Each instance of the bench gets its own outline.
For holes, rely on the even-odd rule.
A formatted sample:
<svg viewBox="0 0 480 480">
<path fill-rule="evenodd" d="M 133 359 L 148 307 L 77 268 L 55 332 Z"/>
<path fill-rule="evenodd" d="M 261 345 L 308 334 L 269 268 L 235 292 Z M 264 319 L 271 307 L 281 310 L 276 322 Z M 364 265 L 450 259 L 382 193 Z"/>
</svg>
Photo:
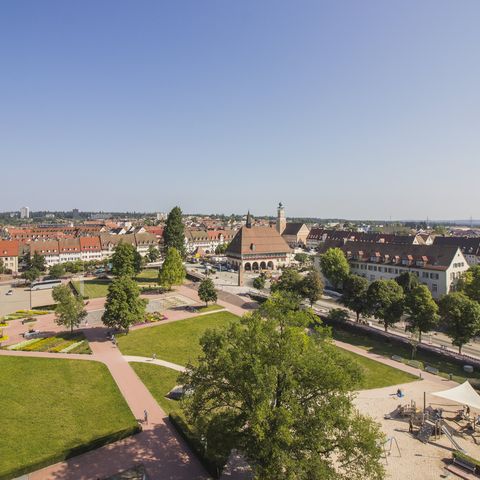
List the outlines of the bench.
<svg viewBox="0 0 480 480">
<path fill-rule="evenodd" d="M 454 455 L 453 462 L 454 464 L 459 466 L 474 473 L 475 473 L 476 469 L 476 465 L 473 463 L 465 459 L 456 457 Z"/>
<path fill-rule="evenodd" d="M 426 366 L 424 370 L 429 373 L 436 375 L 438 375 L 439 371 L 438 369 L 430 366 Z"/>
<path fill-rule="evenodd" d="M 403 358 L 397 355 L 394 355 L 390 358 L 393 360 L 399 362 L 403 362 Z"/>
<path fill-rule="evenodd" d="M 408 360 L 407 363 L 410 366 L 421 369 L 422 367 L 422 363 L 418 361 L 414 360 Z"/>
</svg>

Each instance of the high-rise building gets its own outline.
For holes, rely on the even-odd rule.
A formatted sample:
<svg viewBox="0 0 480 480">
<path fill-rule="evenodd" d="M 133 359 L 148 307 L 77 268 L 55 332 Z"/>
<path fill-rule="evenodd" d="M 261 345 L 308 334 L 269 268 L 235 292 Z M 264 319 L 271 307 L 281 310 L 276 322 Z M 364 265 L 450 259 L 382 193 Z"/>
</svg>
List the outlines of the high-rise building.
<svg viewBox="0 0 480 480">
<path fill-rule="evenodd" d="M 29 212 L 29 207 L 22 207 L 20 210 L 20 218 L 24 219 L 25 218 L 29 218 L 30 210 Z"/>
</svg>

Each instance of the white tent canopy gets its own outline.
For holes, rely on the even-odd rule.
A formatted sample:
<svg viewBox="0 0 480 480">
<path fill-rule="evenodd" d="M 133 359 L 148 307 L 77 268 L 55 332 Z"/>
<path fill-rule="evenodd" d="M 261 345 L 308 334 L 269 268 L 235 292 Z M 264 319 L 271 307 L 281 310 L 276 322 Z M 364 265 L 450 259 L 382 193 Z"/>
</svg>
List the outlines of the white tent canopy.
<svg viewBox="0 0 480 480">
<path fill-rule="evenodd" d="M 453 401 L 463 405 L 467 405 L 477 410 L 480 410 L 480 396 L 474 389 L 468 381 L 465 381 L 464 383 L 454 388 L 434 393 L 432 395 Z"/>
</svg>

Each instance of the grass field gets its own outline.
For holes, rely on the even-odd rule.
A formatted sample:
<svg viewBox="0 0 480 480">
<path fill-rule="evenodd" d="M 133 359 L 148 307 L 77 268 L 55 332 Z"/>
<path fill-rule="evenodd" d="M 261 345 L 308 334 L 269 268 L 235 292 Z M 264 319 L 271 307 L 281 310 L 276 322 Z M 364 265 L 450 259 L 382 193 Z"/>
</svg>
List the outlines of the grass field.
<svg viewBox="0 0 480 480">
<path fill-rule="evenodd" d="M 127 335 L 118 338 L 118 344 L 123 354 L 129 355 L 150 356 L 155 353 L 159 359 L 166 360 L 181 365 L 186 365 L 189 361 L 194 364 L 201 351 L 199 340 L 206 329 L 226 325 L 231 321 L 235 321 L 239 318 L 228 312 L 223 311 L 207 315 L 131 332 Z M 416 377 L 402 371 L 341 349 L 341 352 L 359 363 L 364 373 L 364 378 L 361 389 L 378 388 L 413 381 Z M 167 391 L 171 389 L 174 384 L 170 384 Z M 177 378 L 174 371 L 173 379 Z"/>
<path fill-rule="evenodd" d="M 378 338 L 337 328 L 332 328 L 333 338 L 337 340 L 357 346 L 367 351 L 390 358 L 395 354 L 407 360 L 411 358 L 411 348 L 397 344 L 393 344 L 386 341 L 382 341 Z M 445 358 L 425 352 L 417 351 L 415 360 L 419 361 L 424 365 L 428 365 L 436 368 L 441 372 L 438 374 L 446 378 L 452 373 L 453 380 L 459 383 L 463 383 L 468 378 L 474 386 L 480 387 L 480 373 L 475 371 L 471 374 L 465 373 L 461 366 Z"/>
<path fill-rule="evenodd" d="M 159 359 L 165 360 L 185 366 L 190 360 L 194 364 L 201 351 L 199 339 L 207 329 L 223 326 L 233 321 L 238 321 L 238 317 L 226 311 L 219 312 L 148 328 L 132 331 L 128 335 L 118 336 L 118 346 L 124 355 L 151 356 L 154 352 Z"/>
<path fill-rule="evenodd" d="M 83 295 L 91 299 L 94 298 L 106 297 L 108 293 L 108 288 L 111 282 L 110 280 L 96 279 L 88 280 L 83 282 L 84 290 Z M 77 292 L 81 292 L 81 282 L 76 281 L 72 283 L 77 291 Z"/>
<path fill-rule="evenodd" d="M 136 421 L 108 371 L 106 366 L 98 362 L 58 359 L 48 359 L 1 356 L 0 361 L 0 369 L 2 373 L 0 393 L 0 404 L 2 408 L 1 426 L 2 436 L 0 443 L 0 478 L 9 478 L 8 474 L 15 468 L 32 466 L 52 459 L 58 461 L 65 458 L 80 446 L 88 443 L 97 438 L 113 434 L 127 428 L 136 426 Z"/>
<path fill-rule="evenodd" d="M 140 283 L 157 283 L 158 275 L 159 271 L 157 269 L 149 268 L 151 269 L 146 269 L 141 271 L 135 278 L 136 281 Z"/>
<path fill-rule="evenodd" d="M 376 361 L 339 348 L 342 354 L 350 358 L 358 363 L 363 371 L 364 377 L 359 388 L 360 389 L 368 389 L 379 388 L 406 383 L 413 381 L 418 380 L 418 377 L 381 363 Z"/>
<path fill-rule="evenodd" d="M 179 375 L 178 371 L 157 365 L 144 363 L 132 362 L 130 364 L 142 381 L 147 387 L 162 408 L 167 414 L 172 413 L 181 414 L 180 403 L 179 401 L 169 399 L 164 397 L 177 383 L 177 379 Z"/>
<path fill-rule="evenodd" d="M 211 304 L 211 305 L 199 307 L 195 308 L 198 313 L 204 313 L 211 312 L 223 309 L 224 307 L 221 306 L 217 304 Z"/>
</svg>

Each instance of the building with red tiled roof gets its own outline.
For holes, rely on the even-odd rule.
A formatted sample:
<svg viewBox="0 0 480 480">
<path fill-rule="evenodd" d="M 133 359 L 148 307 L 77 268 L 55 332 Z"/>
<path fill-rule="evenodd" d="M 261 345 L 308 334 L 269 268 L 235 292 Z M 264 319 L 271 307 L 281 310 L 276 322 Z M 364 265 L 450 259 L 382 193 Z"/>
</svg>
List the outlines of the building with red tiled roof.
<svg viewBox="0 0 480 480">
<path fill-rule="evenodd" d="M 274 270 L 286 266 L 290 263 L 291 255 L 293 251 L 284 239 L 274 227 L 252 226 L 252 219 L 250 213 L 247 216 L 246 225 L 239 230 L 228 247 L 226 253 L 229 262 L 241 270 L 247 271 L 256 270 Z"/>
<path fill-rule="evenodd" d="M 99 236 L 83 236 L 79 238 L 81 257 L 82 261 L 87 261 L 102 260 L 102 251 L 101 244 Z"/>
<path fill-rule="evenodd" d="M 19 245 L 19 243 L 17 240 L 0 240 L 0 260 L 3 264 L 4 268 L 14 273 L 18 272 Z"/>
</svg>

